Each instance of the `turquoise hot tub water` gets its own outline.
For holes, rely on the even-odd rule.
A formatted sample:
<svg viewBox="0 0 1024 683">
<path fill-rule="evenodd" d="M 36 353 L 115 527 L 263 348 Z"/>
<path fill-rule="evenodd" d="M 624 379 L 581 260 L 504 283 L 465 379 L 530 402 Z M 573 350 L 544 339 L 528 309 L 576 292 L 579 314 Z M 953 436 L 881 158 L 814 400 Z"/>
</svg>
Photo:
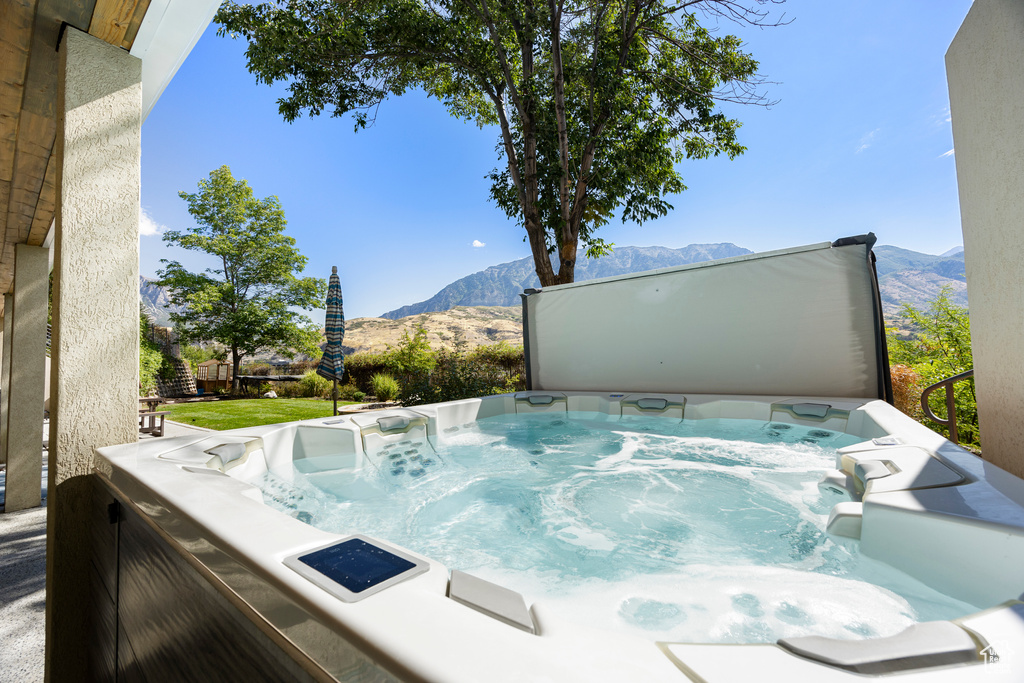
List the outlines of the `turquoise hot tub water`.
<svg viewBox="0 0 1024 683">
<path fill-rule="evenodd" d="M 835 467 L 836 449 L 862 440 L 842 433 L 784 423 L 743 420 L 674 420 L 574 412 L 497 416 L 449 429 L 433 444 L 425 440 L 403 440 L 367 454 L 371 465 L 356 471 L 341 469 L 331 456 L 296 461 L 287 472 L 271 471 L 257 480 L 267 503 L 317 528 L 341 534 L 361 532 L 410 549 L 433 559 L 521 592 L 529 602 L 544 601 L 567 618 L 662 641 L 755 643 L 808 634 L 845 638 L 894 635 L 914 622 L 957 618 L 979 608 L 950 598 L 885 564 L 860 555 L 857 542 L 830 537 L 824 531 L 830 509 L 843 498 L 817 487 L 821 473 Z"/>
</svg>

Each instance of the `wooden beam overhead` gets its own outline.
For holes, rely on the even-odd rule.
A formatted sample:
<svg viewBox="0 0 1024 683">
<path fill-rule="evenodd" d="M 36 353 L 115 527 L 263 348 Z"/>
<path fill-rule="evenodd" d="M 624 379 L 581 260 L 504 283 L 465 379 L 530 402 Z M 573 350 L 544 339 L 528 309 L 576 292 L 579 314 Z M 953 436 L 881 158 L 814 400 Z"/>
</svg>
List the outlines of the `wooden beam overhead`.
<svg viewBox="0 0 1024 683">
<path fill-rule="evenodd" d="M 136 6 L 130 22 L 121 43 L 121 47 L 130 50 L 133 45 L 136 38 L 143 19 L 150 5 L 151 0 L 139 0 Z"/>
<path fill-rule="evenodd" d="M 138 12 L 140 4 L 145 4 L 148 8 L 148 0 L 97 0 L 88 31 L 90 34 L 111 44 L 121 46 L 125 39 L 128 30 L 132 27 L 134 18 Z M 141 14 L 145 13 L 144 7 Z M 135 29 L 137 33 L 137 23 Z"/>
<path fill-rule="evenodd" d="M 9 292 L 13 279 L 14 245 L 19 244 L 41 246 L 53 221 L 56 201 L 56 159 L 54 153 L 56 133 L 57 46 L 62 24 L 67 24 L 126 50 L 131 49 L 151 0 L 0 0 L 0 241 L 0 292 Z"/>
</svg>

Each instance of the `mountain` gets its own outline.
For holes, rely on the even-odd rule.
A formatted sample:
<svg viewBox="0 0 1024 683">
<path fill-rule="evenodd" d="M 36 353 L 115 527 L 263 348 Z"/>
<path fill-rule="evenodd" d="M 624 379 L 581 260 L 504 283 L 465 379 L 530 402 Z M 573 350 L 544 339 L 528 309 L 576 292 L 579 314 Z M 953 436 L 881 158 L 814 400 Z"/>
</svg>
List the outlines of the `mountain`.
<svg viewBox="0 0 1024 683">
<path fill-rule="evenodd" d="M 964 252 L 964 247 L 961 245 L 952 248 L 949 250 L 939 255 L 939 256 L 944 257 L 949 257 L 954 256 L 958 253 Z"/>
<path fill-rule="evenodd" d="M 171 301 L 167 290 L 156 285 L 154 281 L 141 275 L 139 279 L 140 287 L 140 299 L 143 310 L 157 326 L 169 327 L 171 324 L 169 316 L 171 312 L 180 312 L 184 308 L 171 305 Z"/>
<path fill-rule="evenodd" d="M 521 304 L 520 295 L 525 289 L 540 287 L 539 281 L 535 273 L 532 256 L 515 261 L 496 265 L 453 282 L 429 299 L 384 313 L 381 317 L 393 320 L 432 311 L 445 311 L 457 306 L 516 306 Z M 696 244 L 678 249 L 659 247 L 617 247 L 612 254 L 596 259 L 585 259 L 578 262 L 576 268 L 576 282 L 724 258 L 753 253 L 749 250 L 729 243 L 717 244 Z"/>
<path fill-rule="evenodd" d="M 346 355 L 366 351 L 381 352 L 389 346 L 397 346 L 403 334 L 408 333 L 411 337 L 421 325 L 426 330 L 428 341 L 432 348 L 453 348 L 458 342 L 465 342 L 467 348 L 505 341 L 515 345 L 522 345 L 522 311 L 520 305 L 509 307 L 487 306 L 466 307 L 458 306 L 446 311 L 421 313 L 396 320 L 381 318 L 359 318 L 346 321 L 346 332 L 343 344 Z"/>
<path fill-rule="evenodd" d="M 967 305 L 964 253 L 961 248 L 951 250 L 944 255 L 931 255 L 891 246 L 879 246 L 874 249 L 884 315 L 894 317 L 905 302 L 919 308 L 926 308 L 944 285 L 952 288 L 951 301 L 963 306 Z M 428 300 L 405 306 L 383 314 L 382 318 L 394 320 L 434 311 L 445 311 L 458 306 L 519 306 L 523 289 L 540 287 L 533 266 L 532 256 L 519 260 L 490 267 L 449 284 Z M 593 279 L 675 266 L 752 253 L 746 249 L 729 243 L 719 244 L 692 245 L 679 249 L 659 247 L 619 247 L 610 255 L 594 260 L 581 261 L 577 266 L 577 281 Z"/>
<path fill-rule="evenodd" d="M 967 288 L 965 275 L 964 254 L 962 248 L 949 256 L 924 254 L 892 246 L 879 246 L 874 249 L 883 309 L 886 317 L 894 317 L 905 302 L 924 310 L 943 287 L 948 285 L 952 289 L 951 300 L 958 305 L 967 306 Z"/>
</svg>

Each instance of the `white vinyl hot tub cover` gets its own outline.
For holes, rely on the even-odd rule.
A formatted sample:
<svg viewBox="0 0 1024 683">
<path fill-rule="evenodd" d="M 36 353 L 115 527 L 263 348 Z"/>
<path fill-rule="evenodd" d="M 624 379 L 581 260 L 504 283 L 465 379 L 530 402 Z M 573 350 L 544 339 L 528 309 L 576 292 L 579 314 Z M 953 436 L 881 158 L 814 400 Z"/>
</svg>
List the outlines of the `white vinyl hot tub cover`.
<svg viewBox="0 0 1024 683">
<path fill-rule="evenodd" d="M 529 388 L 537 390 L 559 390 L 855 397 L 891 399 L 885 335 L 871 248 L 876 238 L 871 234 L 819 244 L 528 291 L 523 295 L 524 333 Z"/>
</svg>

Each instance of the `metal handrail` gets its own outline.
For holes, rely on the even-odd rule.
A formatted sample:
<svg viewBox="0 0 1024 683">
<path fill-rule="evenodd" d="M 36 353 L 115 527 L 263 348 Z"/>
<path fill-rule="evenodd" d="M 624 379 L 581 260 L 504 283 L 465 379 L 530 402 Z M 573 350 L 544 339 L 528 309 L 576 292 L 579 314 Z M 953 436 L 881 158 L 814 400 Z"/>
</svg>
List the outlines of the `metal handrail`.
<svg viewBox="0 0 1024 683">
<path fill-rule="evenodd" d="M 935 383 L 924 389 L 921 396 L 921 406 L 926 417 L 939 424 L 948 428 L 949 432 L 949 440 L 955 444 L 959 444 L 956 417 L 953 386 L 955 382 L 974 377 L 974 368 Z M 932 412 L 928 400 L 931 393 L 941 387 L 945 388 L 947 415 L 945 419 L 940 418 Z"/>
</svg>

